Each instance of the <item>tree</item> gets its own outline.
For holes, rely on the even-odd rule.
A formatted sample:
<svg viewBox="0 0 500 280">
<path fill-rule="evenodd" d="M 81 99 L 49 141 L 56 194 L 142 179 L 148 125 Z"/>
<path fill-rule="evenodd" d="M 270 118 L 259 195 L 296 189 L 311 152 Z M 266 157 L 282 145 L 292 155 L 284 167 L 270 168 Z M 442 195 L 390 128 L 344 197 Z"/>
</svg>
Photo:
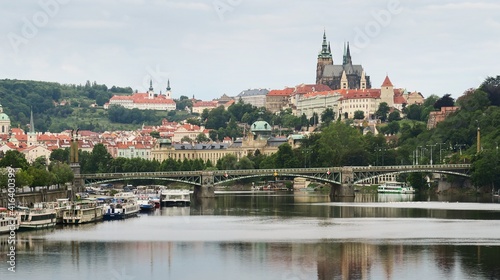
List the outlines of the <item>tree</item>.
<svg viewBox="0 0 500 280">
<path fill-rule="evenodd" d="M 157 131 L 151 131 L 150 134 L 150 136 L 156 139 L 159 139 L 160 137 L 160 133 Z"/>
<path fill-rule="evenodd" d="M 496 184 L 497 186 L 500 182 L 500 161 L 498 156 L 496 152 L 481 152 L 477 157 L 472 164 L 472 170 L 471 179 L 476 186 L 488 186 L 494 189 Z"/>
<path fill-rule="evenodd" d="M 325 109 L 321 115 L 321 120 L 326 126 L 335 119 L 335 114 L 333 110 L 334 109 L 328 108 L 326 109 Z"/>
<path fill-rule="evenodd" d="M 379 105 L 378 109 L 375 113 L 376 117 L 380 119 L 383 122 L 385 122 L 387 118 L 387 116 L 390 110 L 390 108 L 386 102 L 381 102 Z"/>
<path fill-rule="evenodd" d="M 354 119 L 361 120 L 365 118 L 364 113 L 364 111 L 358 110 L 359 111 L 355 111 L 354 114 Z"/>
<path fill-rule="evenodd" d="M 394 110 L 396 111 L 391 112 L 388 117 L 388 121 L 390 122 L 399 121 L 401 119 L 399 111 Z"/>
<path fill-rule="evenodd" d="M 196 142 L 201 143 L 205 142 L 209 142 L 210 140 L 210 138 L 205 135 L 207 134 L 203 133 L 199 133 L 196 138 Z"/>
<path fill-rule="evenodd" d="M 69 156 L 70 152 L 69 148 L 64 148 L 66 149 L 56 149 L 52 151 L 50 157 L 49 156 L 50 161 L 69 162 Z"/>
<path fill-rule="evenodd" d="M 236 169 L 237 160 L 236 156 L 231 154 L 228 154 L 224 156 L 217 162 L 217 168 L 220 170 L 232 170 Z"/>
<path fill-rule="evenodd" d="M 68 182 L 72 182 L 74 177 L 74 174 L 71 168 L 68 164 L 59 162 L 51 162 L 50 166 L 49 167 L 50 172 L 53 174 L 54 179 L 54 183 L 59 184 L 63 184 Z"/>
<path fill-rule="evenodd" d="M 276 167 L 279 168 L 289 168 L 300 167 L 300 162 L 295 155 L 293 151 L 291 146 L 287 143 L 284 143 L 278 147 L 278 151 L 277 151 L 275 159 Z"/>
<path fill-rule="evenodd" d="M 0 160 L 0 167 L 5 167 L 9 166 L 13 168 L 16 168 L 27 169 L 29 165 L 24 155 L 20 152 L 16 150 L 10 150 L 5 153 L 4 157 Z"/>
<path fill-rule="evenodd" d="M 192 143 L 193 141 L 190 137 L 186 135 L 187 136 L 183 136 L 180 141 L 182 143 Z"/>
<path fill-rule="evenodd" d="M 439 99 L 434 103 L 433 107 L 438 110 L 441 110 L 442 107 L 450 107 L 454 106 L 455 101 L 454 100 L 451 96 L 450 94 L 445 94 L 444 96 Z"/>
<path fill-rule="evenodd" d="M 479 89 L 484 92 L 487 93 L 489 101 L 490 101 L 491 105 L 496 106 L 500 106 L 500 74 L 499 76 L 486 78 L 484 82 L 480 85 Z"/>
<path fill-rule="evenodd" d="M 29 175 L 33 177 L 33 181 L 32 181 L 30 186 L 32 187 L 41 186 L 46 186 L 51 185 L 54 180 L 54 176 L 48 171 L 44 169 L 40 169 L 35 167 L 29 167 L 27 171 Z"/>
<path fill-rule="evenodd" d="M 242 157 L 236 164 L 235 168 L 238 169 L 253 169 L 254 167 L 254 163 L 246 156 L 244 157 Z"/>
</svg>

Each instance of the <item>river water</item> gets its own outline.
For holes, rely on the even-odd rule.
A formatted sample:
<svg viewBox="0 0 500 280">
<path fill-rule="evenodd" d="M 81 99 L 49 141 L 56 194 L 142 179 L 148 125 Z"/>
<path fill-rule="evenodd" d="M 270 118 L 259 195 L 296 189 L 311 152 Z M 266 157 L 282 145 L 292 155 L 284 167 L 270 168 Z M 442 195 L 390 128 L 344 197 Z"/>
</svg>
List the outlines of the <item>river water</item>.
<svg viewBox="0 0 500 280">
<path fill-rule="evenodd" d="M 16 233 L 16 273 L 9 272 L 7 235 L 0 236 L 1 250 L 0 279 L 92 279 L 137 280 L 146 278 L 165 279 L 429 279 L 500 279 L 500 203 L 497 197 L 483 199 L 469 198 L 420 198 L 413 195 L 358 195 L 354 198 L 338 200 L 316 193 L 285 193 L 230 192 L 181 208 L 164 208 L 123 221 L 113 221 L 77 226 L 60 226 L 50 230 Z"/>
</svg>

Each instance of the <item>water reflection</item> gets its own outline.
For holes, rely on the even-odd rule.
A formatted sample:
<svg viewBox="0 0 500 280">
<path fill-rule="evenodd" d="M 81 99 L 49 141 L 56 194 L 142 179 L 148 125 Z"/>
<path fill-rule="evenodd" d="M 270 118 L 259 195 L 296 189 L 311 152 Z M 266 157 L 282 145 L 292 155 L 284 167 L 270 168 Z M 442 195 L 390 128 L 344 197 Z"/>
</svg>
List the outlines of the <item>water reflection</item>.
<svg viewBox="0 0 500 280">
<path fill-rule="evenodd" d="M 452 203 L 438 202 L 412 195 L 358 195 L 353 198 L 336 199 L 319 193 L 274 194 L 242 193 L 219 195 L 215 198 L 193 202 L 192 207 L 174 207 L 157 209 L 133 219 L 63 227 L 40 231 L 17 233 L 18 272 L 14 275 L 6 273 L 6 254 L 0 254 L 1 279 L 134 279 L 157 277 L 161 279 L 500 279 L 500 239 L 498 235 L 500 212 L 498 201 L 483 203 Z M 7 248 L 8 235 L 0 235 L 0 248 Z"/>
<path fill-rule="evenodd" d="M 163 279 L 363 279 L 499 279 L 500 269 L 496 262 L 500 256 L 499 246 L 434 245 L 422 244 L 411 245 L 404 243 L 355 242 L 328 240 L 313 242 L 144 242 L 102 242 L 50 241 L 37 238 L 38 234 L 34 236 L 23 234 L 18 237 L 23 240 L 29 240 L 30 249 L 22 246 L 16 278 L 34 276 L 38 279 L 68 279 L 63 276 L 75 275 L 74 279 L 141 279 L 143 275 L 157 276 Z M 8 275 L 5 279 L 15 279 Z M 6 256 L 0 256 L 3 262 Z"/>
</svg>

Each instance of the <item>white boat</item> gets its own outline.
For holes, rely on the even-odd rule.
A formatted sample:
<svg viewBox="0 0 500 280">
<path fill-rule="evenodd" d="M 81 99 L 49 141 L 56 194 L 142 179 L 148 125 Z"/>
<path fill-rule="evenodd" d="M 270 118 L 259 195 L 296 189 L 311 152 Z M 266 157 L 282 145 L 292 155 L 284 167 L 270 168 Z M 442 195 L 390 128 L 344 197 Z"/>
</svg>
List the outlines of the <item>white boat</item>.
<svg viewBox="0 0 500 280">
<path fill-rule="evenodd" d="M 156 208 L 155 203 L 151 198 L 151 197 L 144 195 L 140 195 L 138 198 L 137 202 L 141 211 L 148 211 L 153 210 Z"/>
<path fill-rule="evenodd" d="M 134 193 L 130 192 L 123 192 L 115 194 L 112 202 L 105 206 L 104 210 L 104 214 L 103 216 L 104 220 L 118 220 L 123 219 L 137 215 L 140 209 L 139 205 L 137 201 L 137 198 Z"/>
<path fill-rule="evenodd" d="M 97 200 L 93 199 L 84 199 L 86 200 L 79 201 L 66 206 L 66 208 L 63 212 L 63 224 L 80 224 L 92 222 L 101 221 L 103 217 L 103 206 L 97 203 Z"/>
<path fill-rule="evenodd" d="M 412 187 L 407 185 L 406 183 L 400 182 L 386 182 L 378 186 L 378 190 L 377 188 L 378 193 L 388 193 L 407 194 L 411 194 L 415 193 L 415 191 Z"/>
<path fill-rule="evenodd" d="M 66 198 L 60 198 L 62 199 L 57 199 L 57 201 L 55 202 L 48 202 L 46 203 L 46 207 L 50 209 L 54 209 L 56 212 L 56 223 L 58 224 L 62 224 L 63 222 L 63 215 L 64 211 L 67 207 L 67 206 L 71 204 L 71 202 Z"/>
<path fill-rule="evenodd" d="M 170 189 L 166 189 L 161 191 L 160 199 L 160 203 L 162 207 L 177 206 L 190 206 L 191 202 L 190 199 L 190 194 L 189 190 Z"/>
<path fill-rule="evenodd" d="M 47 208 L 43 203 L 35 203 L 33 208 L 23 207 L 19 206 L 18 209 L 20 212 L 20 221 L 19 230 L 25 230 L 40 229 L 52 227 L 56 226 L 56 210 Z"/>
<path fill-rule="evenodd" d="M 0 234 L 5 233 L 10 233 L 11 231 L 15 231 L 19 229 L 20 221 L 20 217 L 14 212 L 11 213 L 7 208 L 0 207 Z"/>
</svg>

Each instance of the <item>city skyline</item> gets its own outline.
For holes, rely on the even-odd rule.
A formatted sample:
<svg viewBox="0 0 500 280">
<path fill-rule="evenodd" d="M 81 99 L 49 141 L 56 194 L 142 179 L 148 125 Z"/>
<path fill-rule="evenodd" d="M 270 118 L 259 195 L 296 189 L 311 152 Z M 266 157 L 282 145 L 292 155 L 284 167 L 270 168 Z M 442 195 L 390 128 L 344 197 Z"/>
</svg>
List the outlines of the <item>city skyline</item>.
<svg viewBox="0 0 500 280">
<path fill-rule="evenodd" d="M 425 96 L 451 94 L 455 99 L 469 88 L 478 86 L 488 76 L 498 76 L 495 55 L 500 46 L 500 38 L 490 35 L 499 33 L 500 22 L 495 16 L 500 10 L 500 4 L 493 1 L 441 1 L 438 5 L 431 1 L 421 1 L 414 3 L 392 0 L 378 1 L 338 1 L 331 3 L 324 1 L 247 1 L 243 0 L 157 1 L 134 0 L 105 2 L 69 0 L 45 0 L 26 3 L 3 3 L 0 13 L 7 22 L 0 29 L 4 39 L 0 44 L 1 78 L 57 82 L 64 84 L 84 84 L 88 80 L 111 86 L 129 87 L 145 92 L 152 78 L 155 92 L 164 92 L 170 78 L 173 97 L 177 99 L 181 95 L 207 100 L 219 97 L 223 94 L 234 96 L 246 89 L 255 88 L 279 89 L 304 83 L 312 85 L 315 81 L 317 55 L 321 48 L 323 31 L 330 43 L 335 65 L 341 63 L 344 43 L 350 42 L 353 63 L 362 64 L 372 80 L 372 87 L 379 88 L 387 73 L 395 86 L 421 92 Z"/>
</svg>

